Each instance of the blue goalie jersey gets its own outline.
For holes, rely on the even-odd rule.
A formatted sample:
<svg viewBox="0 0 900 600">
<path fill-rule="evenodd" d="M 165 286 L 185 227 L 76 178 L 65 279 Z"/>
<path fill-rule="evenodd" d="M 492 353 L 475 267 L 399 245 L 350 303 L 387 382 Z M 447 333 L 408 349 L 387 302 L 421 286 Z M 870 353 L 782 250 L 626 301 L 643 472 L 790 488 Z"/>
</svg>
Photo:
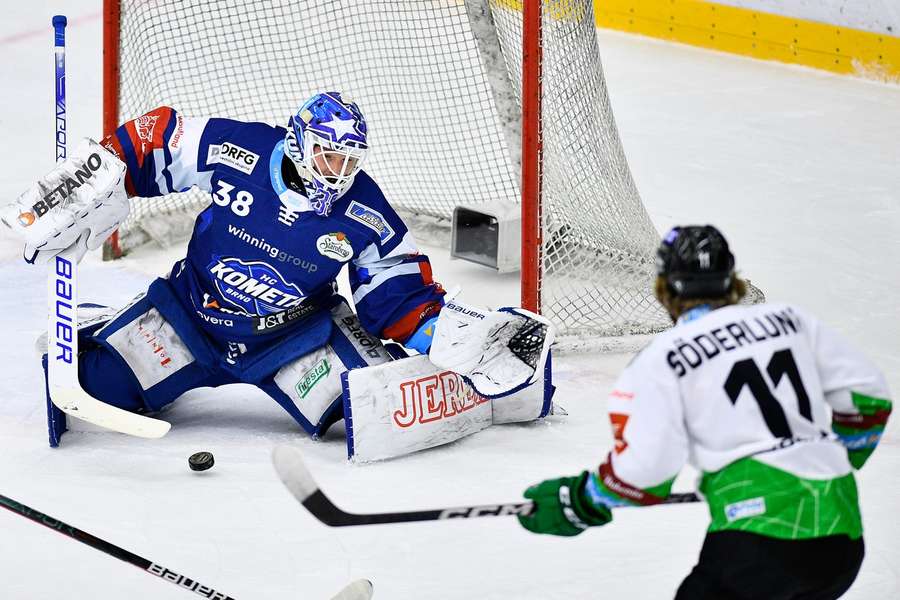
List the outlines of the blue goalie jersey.
<svg viewBox="0 0 900 600">
<path fill-rule="evenodd" d="M 225 341 L 262 341 L 261 336 L 285 333 L 288 328 L 301 325 L 305 314 L 333 304 L 336 277 L 347 264 L 354 300 L 361 323 L 373 336 L 405 342 L 421 322 L 439 312 L 444 290 L 432 280 L 429 258 L 419 253 L 407 228 L 388 203 L 378 185 L 361 170 L 350 188 L 335 204 L 329 216 L 319 216 L 309 205 L 302 180 L 284 150 L 285 128 L 218 118 L 187 118 L 163 106 L 119 127 L 103 144 L 127 164 L 126 188 L 131 196 L 155 197 L 196 187 L 210 193 L 211 203 L 197 218 L 185 258 L 174 265 L 169 280 L 180 300 L 210 337 Z"/>
</svg>

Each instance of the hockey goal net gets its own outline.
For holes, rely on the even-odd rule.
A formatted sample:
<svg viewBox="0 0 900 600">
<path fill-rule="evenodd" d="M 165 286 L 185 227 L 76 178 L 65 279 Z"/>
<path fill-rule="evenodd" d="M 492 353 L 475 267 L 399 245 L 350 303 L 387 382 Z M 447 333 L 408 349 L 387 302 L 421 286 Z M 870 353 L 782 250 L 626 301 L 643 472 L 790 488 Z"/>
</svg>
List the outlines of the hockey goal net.
<svg viewBox="0 0 900 600">
<path fill-rule="evenodd" d="M 105 0 L 105 130 L 165 103 L 190 116 L 216 116 L 284 125 L 302 100 L 316 91 L 338 88 L 354 98 L 366 113 L 373 149 L 367 167 L 393 204 L 404 211 L 449 220 L 455 205 L 504 201 L 521 204 L 523 217 L 522 306 L 536 308 L 556 322 L 564 336 L 617 336 L 662 330 L 669 322 L 650 294 L 654 251 L 659 239 L 636 190 L 621 145 L 607 95 L 590 0 L 365 0 L 246 2 L 242 0 Z M 164 243 L 189 232 L 195 214 L 209 199 L 196 191 L 157 199 L 136 199 L 132 214 L 120 230 L 119 250 L 153 239 Z"/>
</svg>

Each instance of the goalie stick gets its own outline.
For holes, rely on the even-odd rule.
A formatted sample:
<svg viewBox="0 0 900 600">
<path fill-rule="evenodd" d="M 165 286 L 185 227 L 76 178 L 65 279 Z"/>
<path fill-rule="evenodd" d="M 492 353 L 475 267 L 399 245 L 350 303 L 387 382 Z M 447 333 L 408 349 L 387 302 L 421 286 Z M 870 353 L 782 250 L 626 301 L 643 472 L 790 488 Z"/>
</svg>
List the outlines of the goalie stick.
<svg viewBox="0 0 900 600">
<path fill-rule="evenodd" d="M 125 562 L 134 565 L 142 570 L 210 600 L 235 600 L 234 598 L 201 583 L 194 579 L 187 577 L 84 531 L 76 528 L 3 495 L 0 495 L 0 506 L 42 525 Z M 372 597 L 373 586 L 368 580 L 360 579 L 351 583 L 340 591 L 332 600 L 368 600 Z"/>
<path fill-rule="evenodd" d="M 294 447 L 286 445 L 279 445 L 273 451 L 272 460 L 279 477 L 291 493 L 310 513 L 324 524 L 335 527 L 396 523 L 496 516 L 529 515 L 535 505 L 531 502 L 524 502 L 484 505 L 477 505 L 416 511 L 407 511 L 380 513 L 349 513 L 336 506 L 318 487 L 303 460 L 300 451 Z M 675 493 L 667 497 L 662 503 L 669 504 L 700 502 L 699 496 L 694 493 Z"/>
<path fill-rule="evenodd" d="M 49 319 L 48 326 L 48 398 L 54 405 L 67 414 L 102 427 L 138 437 L 159 438 L 168 432 L 170 423 L 128 412 L 93 398 L 82 389 L 78 380 L 78 326 L 76 313 L 78 304 L 78 262 L 77 249 L 74 245 L 58 255 L 50 262 L 48 288 Z M 65 38 L 66 16 L 58 15 L 53 17 L 55 66 L 56 128 L 55 144 L 57 161 L 66 160 L 66 99 Z"/>
</svg>

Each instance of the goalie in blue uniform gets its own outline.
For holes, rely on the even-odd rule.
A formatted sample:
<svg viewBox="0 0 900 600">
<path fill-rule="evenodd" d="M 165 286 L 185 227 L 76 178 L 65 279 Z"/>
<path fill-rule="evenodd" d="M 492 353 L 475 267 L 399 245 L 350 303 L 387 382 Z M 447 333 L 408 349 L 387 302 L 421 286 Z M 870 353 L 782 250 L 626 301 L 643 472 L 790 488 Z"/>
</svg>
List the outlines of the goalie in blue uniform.
<svg viewBox="0 0 900 600">
<path fill-rule="evenodd" d="M 3 223 L 25 243 L 24 260 L 42 264 L 74 244 L 82 253 L 97 247 L 128 214 L 128 196 L 155 197 L 196 187 L 210 193 L 211 204 L 197 217 L 185 257 L 122 310 L 103 313 L 80 329 L 79 381 L 86 392 L 104 402 L 135 413 L 156 413 L 189 389 L 241 382 L 256 385 L 281 405 L 310 435 L 317 436 L 342 416 L 340 373 L 391 360 L 380 339 L 390 339 L 429 356 L 436 366 L 461 373 L 484 397 L 502 396 L 533 382 L 543 370 L 553 332 L 546 320 L 518 308 L 485 313 L 457 303 L 446 305 L 444 289 L 433 280 L 428 258 L 419 253 L 410 233 L 363 166 L 369 151 L 367 124 L 357 105 L 337 92 L 325 92 L 306 100 L 286 128 L 219 118 L 188 118 L 164 106 L 126 123 L 99 143 L 87 139 L 71 156 L 0 213 Z M 336 292 L 335 277 L 348 264 L 356 314 Z M 56 446 L 67 425 L 64 416 L 50 404 L 51 444 Z"/>
</svg>

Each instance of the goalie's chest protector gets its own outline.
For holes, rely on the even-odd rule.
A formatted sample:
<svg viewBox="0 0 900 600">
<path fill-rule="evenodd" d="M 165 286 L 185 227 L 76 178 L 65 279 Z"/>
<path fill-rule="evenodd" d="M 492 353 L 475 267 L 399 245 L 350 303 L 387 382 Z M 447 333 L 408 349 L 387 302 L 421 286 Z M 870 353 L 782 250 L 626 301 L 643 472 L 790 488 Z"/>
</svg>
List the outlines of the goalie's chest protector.
<svg viewBox="0 0 900 600">
<path fill-rule="evenodd" d="M 176 287 L 186 287 L 193 306 L 208 331 L 216 332 L 216 311 L 248 316 L 264 316 L 288 310 L 301 305 L 307 297 L 331 295 L 333 283 L 343 266 L 370 244 L 375 232 L 344 216 L 345 206 L 355 194 L 356 184 L 336 203 L 331 216 L 323 217 L 308 209 L 306 198 L 286 187 L 281 176 L 284 130 L 259 124 L 249 124 L 238 128 L 217 144 L 201 144 L 197 170 L 212 169 L 210 181 L 211 205 L 197 217 L 183 270 L 177 266 L 173 272 Z M 222 335 L 234 339 L 235 331 L 222 329 Z"/>
</svg>

